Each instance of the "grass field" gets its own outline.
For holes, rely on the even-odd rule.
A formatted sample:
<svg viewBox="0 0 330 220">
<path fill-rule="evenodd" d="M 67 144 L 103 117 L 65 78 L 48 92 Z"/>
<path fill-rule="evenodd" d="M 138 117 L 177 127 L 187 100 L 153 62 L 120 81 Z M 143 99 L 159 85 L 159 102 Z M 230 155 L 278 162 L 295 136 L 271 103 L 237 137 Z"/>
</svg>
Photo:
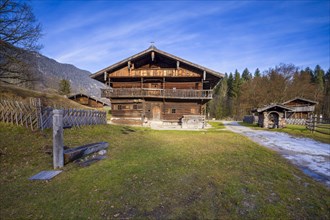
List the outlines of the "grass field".
<svg viewBox="0 0 330 220">
<path fill-rule="evenodd" d="M 0 158 L 1 163 L 0 184 L 0 207 L 1 219 L 115 219 L 130 218 L 139 219 L 143 218 L 156 219 L 268 219 L 329 219 L 330 191 L 323 185 L 314 181 L 271 150 L 264 148 L 237 134 L 222 130 L 198 131 L 158 131 L 142 128 L 107 125 L 86 127 L 79 129 L 69 129 L 64 131 L 65 145 L 72 147 L 93 142 L 106 141 L 110 143 L 108 158 L 90 166 L 83 168 L 74 163 L 67 165 L 62 173 L 50 181 L 28 181 L 29 177 L 43 170 L 52 170 L 52 157 L 44 153 L 44 149 L 52 147 L 52 134 L 50 130 L 43 133 L 30 131 L 23 128 L 0 123 Z"/>
<path fill-rule="evenodd" d="M 324 134 L 318 132 L 314 132 L 314 133 L 309 130 L 303 125 L 286 125 L 286 127 L 285 128 L 275 129 L 266 129 L 264 130 L 270 131 L 283 132 L 296 136 L 301 137 L 305 137 L 309 138 L 322 142 L 326 143 L 330 143 L 330 135 Z M 244 123 L 245 122 L 240 122 L 238 123 L 244 126 L 250 127 L 254 129 L 258 129 L 262 130 L 265 128 L 261 128 L 254 124 Z M 326 130 L 328 129 L 330 128 L 326 128 Z"/>
</svg>

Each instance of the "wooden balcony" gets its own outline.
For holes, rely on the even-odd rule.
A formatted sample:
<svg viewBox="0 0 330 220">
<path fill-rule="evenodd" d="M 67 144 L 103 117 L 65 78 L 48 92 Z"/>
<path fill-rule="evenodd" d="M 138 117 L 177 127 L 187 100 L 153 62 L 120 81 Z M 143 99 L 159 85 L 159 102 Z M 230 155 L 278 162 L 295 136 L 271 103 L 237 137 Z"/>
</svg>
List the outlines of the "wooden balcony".
<svg viewBox="0 0 330 220">
<path fill-rule="evenodd" d="M 292 109 L 293 109 L 293 112 L 313 112 L 315 109 L 315 105 L 311 106 L 287 106 Z"/>
<path fill-rule="evenodd" d="M 182 99 L 204 99 L 211 100 L 212 98 L 212 90 L 208 90 L 178 89 L 150 89 L 142 88 L 144 89 L 138 88 L 119 88 L 117 89 L 101 89 L 101 97 L 110 98 L 143 98 L 147 97 L 152 98 L 159 98 Z"/>
</svg>

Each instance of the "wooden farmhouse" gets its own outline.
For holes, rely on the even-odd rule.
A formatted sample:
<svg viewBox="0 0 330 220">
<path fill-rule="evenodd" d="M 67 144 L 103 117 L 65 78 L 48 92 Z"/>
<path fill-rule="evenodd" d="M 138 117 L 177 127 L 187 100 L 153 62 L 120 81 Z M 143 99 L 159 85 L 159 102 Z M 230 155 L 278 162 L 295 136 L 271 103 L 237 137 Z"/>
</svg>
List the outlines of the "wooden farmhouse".
<svg viewBox="0 0 330 220">
<path fill-rule="evenodd" d="M 153 122 L 160 122 L 164 124 L 179 124 L 185 127 L 203 127 L 206 108 L 206 103 L 212 99 L 213 89 L 220 81 L 223 75 L 215 71 L 193 63 L 160 50 L 151 45 L 148 49 L 112 65 L 93 74 L 91 77 L 108 85 L 110 89 L 102 89 L 102 97 L 106 97 L 110 99 L 112 112 L 112 122 L 123 124 L 132 124 L 141 125 Z"/>
<path fill-rule="evenodd" d="M 110 104 L 109 102 L 105 101 L 103 101 L 95 97 L 89 96 L 85 94 L 80 93 L 76 93 L 78 94 L 75 94 L 68 96 L 68 98 L 82 105 L 88 106 L 94 108 L 101 108 L 105 106 L 109 106 Z"/>
</svg>

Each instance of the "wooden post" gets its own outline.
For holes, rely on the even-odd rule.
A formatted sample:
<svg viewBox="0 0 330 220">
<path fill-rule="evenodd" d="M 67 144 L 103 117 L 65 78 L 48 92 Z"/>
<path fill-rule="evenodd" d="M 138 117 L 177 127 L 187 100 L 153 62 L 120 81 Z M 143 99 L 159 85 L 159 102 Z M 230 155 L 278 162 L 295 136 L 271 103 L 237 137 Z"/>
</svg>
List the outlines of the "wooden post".
<svg viewBox="0 0 330 220">
<path fill-rule="evenodd" d="M 63 112 L 64 111 L 55 109 L 54 111 L 53 109 L 53 165 L 54 169 L 63 167 L 64 165 L 63 146 Z"/>
<path fill-rule="evenodd" d="M 317 118 L 317 117 L 315 114 L 313 117 L 312 124 L 313 122 L 312 127 L 312 132 L 314 133 L 316 128 Z"/>
</svg>

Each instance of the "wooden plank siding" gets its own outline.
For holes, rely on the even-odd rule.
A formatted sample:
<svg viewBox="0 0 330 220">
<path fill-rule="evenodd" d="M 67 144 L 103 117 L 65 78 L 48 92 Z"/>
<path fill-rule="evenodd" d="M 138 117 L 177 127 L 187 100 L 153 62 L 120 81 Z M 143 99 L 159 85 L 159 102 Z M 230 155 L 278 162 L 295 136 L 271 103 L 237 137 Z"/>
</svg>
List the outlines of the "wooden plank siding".
<svg viewBox="0 0 330 220">
<path fill-rule="evenodd" d="M 143 103 L 112 103 L 112 116 L 116 118 L 125 118 L 129 119 L 134 118 L 141 118 L 141 120 L 145 117 L 151 120 L 179 120 L 184 115 L 199 115 L 202 113 L 201 110 L 202 103 L 198 102 L 194 102 L 166 101 L 165 102 L 159 101 L 146 101 Z M 156 116 L 158 110 L 159 112 L 159 118 Z"/>
<path fill-rule="evenodd" d="M 82 105 L 88 106 L 94 108 L 101 108 L 105 105 L 107 105 L 108 104 L 104 103 L 103 102 L 89 96 L 84 94 L 76 94 L 68 97 L 70 99 Z"/>
<path fill-rule="evenodd" d="M 311 116 L 315 109 L 316 103 L 318 103 L 311 100 L 308 100 L 300 98 L 296 98 L 294 99 L 293 99 L 283 103 L 283 105 L 287 106 L 292 109 L 292 112 L 287 113 L 286 117 L 292 119 L 307 119 Z"/>
<path fill-rule="evenodd" d="M 109 74 L 109 77 L 113 78 L 130 77 L 200 77 L 200 74 L 181 68 L 180 69 L 168 68 L 163 69 L 157 68 L 151 69 L 147 68 L 133 69 L 129 69 L 126 67 L 122 68 Z"/>
</svg>

